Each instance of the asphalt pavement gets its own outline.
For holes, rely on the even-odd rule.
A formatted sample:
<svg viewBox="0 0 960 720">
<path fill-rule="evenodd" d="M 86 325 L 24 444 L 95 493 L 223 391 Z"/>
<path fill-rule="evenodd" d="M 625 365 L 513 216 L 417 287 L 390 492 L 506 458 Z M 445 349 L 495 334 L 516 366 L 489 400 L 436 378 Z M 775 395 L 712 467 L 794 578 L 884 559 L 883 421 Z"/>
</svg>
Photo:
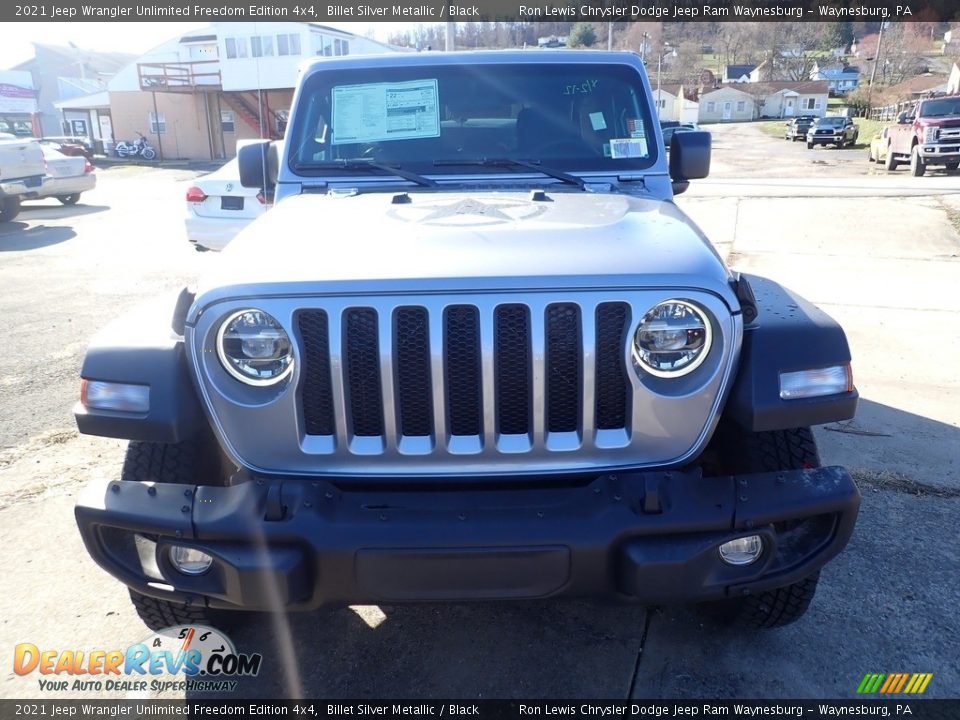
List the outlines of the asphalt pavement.
<svg viewBox="0 0 960 720">
<path fill-rule="evenodd" d="M 650 608 L 582 602 L 363 607 L 289 616 L 259 616 L 230 635 L 240 650 L 265 654 L 262 674 L 240 685 L 241 696 L 465 698 L 852 697 L 865 672 L 933 672 L 927 697 L 960 697 L 957 651 L 960 554 L 954 528 L 960 501 L 960 333 L 960 241 L 958 177 L 890 178 L 867 166 L 864 151 L 807 148 L 768 137 L 748 125 L 715 127 L 714 174 L 677 199 L 736 269 L 772 276 L 823 307 L 843 323 L 853 348 L 855 377 L 863 399 L 856 421 L 816 429 L 824 462 L 849 466 L 865 495 L 851 546 L 825 569 L 813 607 L 800 622 L 779 630 L 744 634 L 716 627 L 688 607 Z M 87 338 L 132 304 L 190 283 L 218 258 L 193 252 L 182 235 L 183 192 L 196 171 L 114 167 L 101 172 L 98 187 L 71 209 L 50 201 L 28 205 L 16 222 L 0 229 L 0 316 L 7 319 L 0 368 L 0 562 L 6 583 L 0 597 L 2 697 L 39 697 L 37 677 L 12 673 L 13 646 L 24 641 L 49 649 L 123 649 L 149 635 L 131 608 L 124 588 L 93 564 L 83 549 L 71 513 L 76 492 L 90 478 L 116 478 L 123 455 L 122 441 L 77 436 L 69 409 L 77 396 L 79 366 Z"/>
</svg>

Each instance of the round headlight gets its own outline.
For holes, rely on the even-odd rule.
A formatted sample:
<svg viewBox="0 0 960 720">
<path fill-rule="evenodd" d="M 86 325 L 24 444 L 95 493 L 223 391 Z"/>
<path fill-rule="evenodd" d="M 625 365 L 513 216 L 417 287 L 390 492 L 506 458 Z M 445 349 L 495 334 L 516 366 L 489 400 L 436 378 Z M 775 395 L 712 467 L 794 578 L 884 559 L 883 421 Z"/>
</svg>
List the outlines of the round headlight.
<svg viewBox="0 0 960 720">
<path fill-rule="evenodd" d="M 709 351 L 712 338 L 711 326 L 704 312 L 692 303 L 680 300 L 668 300 L 657 305 L 645 314 L 634 335 L 632 353 L 635 364 L 644 371 L 657 377 L 678 377 L 690 373 L 704 361 Z"/>
<path fill-rule="evenodd" d="M 287 377 L 293 368 L 293 354 L 289 336 L 276 320 L 265 312 L 255 309 L 245 309 L 232 314 L 225 319 L 218 332 L 217 349 L 220 362 L 230 375 L 249 385 L 264 386 L 275 384 Z"/>
</svg>

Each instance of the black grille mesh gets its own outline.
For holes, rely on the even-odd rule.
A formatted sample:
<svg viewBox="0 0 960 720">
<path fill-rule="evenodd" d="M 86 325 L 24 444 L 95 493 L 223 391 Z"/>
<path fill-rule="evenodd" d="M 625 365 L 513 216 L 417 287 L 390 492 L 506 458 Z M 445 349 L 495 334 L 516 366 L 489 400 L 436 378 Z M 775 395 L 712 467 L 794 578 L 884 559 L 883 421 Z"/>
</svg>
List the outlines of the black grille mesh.
<svg viewBox="0 0 960 720">
<path fill-rule="evenodd" d="M 427 311 L 423 308 L 401 308 L 395 312 L 394 341 L 394 350 L 401 435 L 406 436 L 429 436 L 433 433 L 429 345 Z"/>
<path fill-rule="evenodd" d="M 347 383 L 349 390 L 349 401 L 354 436 L 383 436 L 383 417 L 379 363 L 379 351 L 377 313 L 372 308 L 355 308 L 347 311 L 345 330 Z"/>
<path fill-rule="evenodd" d="M 617 429 L 626 427 L 626 421 L 630 396 L 630 388 L 624 365 L 625 325 L 628 317 L 626 304 L 620 303 L 605 303 L 598 306 L 596 312 L 596 334 L 595 421 L 598 429 Z"/>
<path fill-rule="evenodd" d="M 506 434 L 526 434 L 529 430 L 531 400 L 530 367 L 530 337 L 529 314 L 526 306 L 518 304 L 498 306 L 495 317 L 496 392 L 499 432 Z"/>
<path fill-rule="evenodd" d="M 479 318 L 477 309 L 472 306 L 459 305 L 448 307 L 445 314 L 444 352 L 449 431 L 453 435 L 479 435 L 481 431 L 482 396 L 481 391 L 481 362 L 479 340 Z"/>
<path fill-rule="evenodd" d="M 326 313 L 320 310 L 312 310 L 299 313 L 298 324 L 303 343 L 304 373 L 302 400 L 306 435 L 334 435 L 334 425 L 329 353 L 328 321 Z"/>
<path fill-rule="evenodd" d="M 547 410 L 546 427 L 549 432 L 567 432 L 577 430 L 579 426 L 581 403 L 581 360 L 582 354 L 579 309 L 577 305 L 566 303 L 548 305 L 546 316 L 546 390 Z"/>
</svg>

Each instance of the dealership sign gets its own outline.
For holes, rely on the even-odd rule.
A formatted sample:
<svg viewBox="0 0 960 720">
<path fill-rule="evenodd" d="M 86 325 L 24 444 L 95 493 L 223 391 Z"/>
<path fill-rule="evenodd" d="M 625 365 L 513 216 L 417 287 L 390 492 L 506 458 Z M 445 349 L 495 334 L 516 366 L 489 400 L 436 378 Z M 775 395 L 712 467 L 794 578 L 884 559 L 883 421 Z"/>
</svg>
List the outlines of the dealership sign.
<svg viewBox="0 0 960 720">
<path fill-rule="evenodd" d="M 31 114 L 37 112 L 36 93 L 32 86 L 32 79 L 29 72 L 21 71 L 0 71 L 0 113 L 20 113 Z"/>
</svg>

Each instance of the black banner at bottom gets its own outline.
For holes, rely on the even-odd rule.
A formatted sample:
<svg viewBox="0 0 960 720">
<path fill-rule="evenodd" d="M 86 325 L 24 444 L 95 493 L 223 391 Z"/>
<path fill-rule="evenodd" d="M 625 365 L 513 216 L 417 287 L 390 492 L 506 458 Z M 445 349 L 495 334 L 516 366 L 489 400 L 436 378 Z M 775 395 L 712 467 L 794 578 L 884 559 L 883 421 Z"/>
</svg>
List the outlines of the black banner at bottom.
<svg viewBox="0 0 960 720">
<path fill-rule="evenodd" d="M 960 720 L 960 700 L 942 700 L 904 698 L 895 700 L 738 700 L 734 701 L 642 700 L 633 701 L 561 700 L 445 700 L 441 701 L 391 700 L 360 701 L 346 700 L 315 700 L 285 701 L 232 699 L 228 700 L 0 700 L 0 718 L 40 720 L 51 718 L 150 720 L 157 718 L 219 719 L 224 718 L 483 718 L 489 720 L 535 718 L 617 719 L 719 717 L 743 719 L 766 718 L 803 718 L 813 720 L 824 718 L 909 718 L 919 720 Z"/>
</svg>

